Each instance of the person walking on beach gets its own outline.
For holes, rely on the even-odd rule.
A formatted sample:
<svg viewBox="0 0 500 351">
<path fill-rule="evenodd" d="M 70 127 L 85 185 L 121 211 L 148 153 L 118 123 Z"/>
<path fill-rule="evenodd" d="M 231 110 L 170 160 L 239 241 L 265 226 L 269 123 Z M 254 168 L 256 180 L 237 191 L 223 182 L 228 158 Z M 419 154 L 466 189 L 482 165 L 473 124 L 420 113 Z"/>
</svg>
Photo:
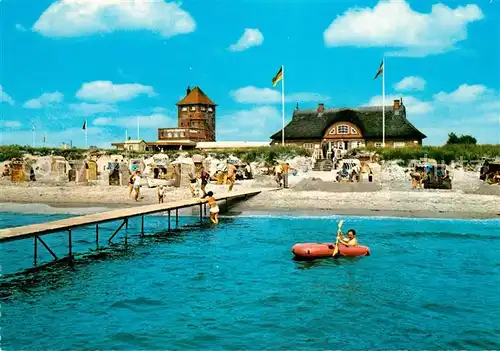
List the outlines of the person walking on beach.
<svg viewBox="0 0 500 351">
<path fill-rule="evenodd" d="M 201 201 L 204 202 L 208 202 L 210 209 L 210 219 L 212 223 L 216 224 L 220 221 L 218 220 L 219 208 L 216 201 L 216 200 L 213 196 L 213 192 L 209 191 L 208 193 L 204 194 Z"/>
<path fill-rule="evenodd" d="M 210 174 L 206 171 L 205 167 L 203 167 L 200 175 L 201 183 L 201 187 L 202 195 L 203 197 L 206 193 L 205 188 L 206 190 L 206 186 L 208 183 L 209 178 L 210 180 Z"/>
<path fill-rule="evenodd" d="M 162 203 L 164 202 L 164 198 L 166 190 L 166 188 L 162 185 L 161 184 L 158 188 L 157 193 L 158 199 L 158 203 Z"/>
<path fill-rule="evenodd" d="M 140 189 L 141 184 L 140 186 L 141 179 L 139 170 L 138 172 L 137 170 L 133 179 L 133 188 L 135 191 L 135 198 L 134 196 L 135 201 L 139 201 Z"/>
<path fill-rule="evenodd" d="M 190 181 L 190 190 L 192 194 L 193 197 L 195 197 L 199 196 L 198 185 L 198 179 L 192 174 L 194 173 L 190 173 L 188 174 Z"/>
<path fill-rule="evenodd" d="M 283 170 L 280 164 L 278 163 L 277 162 L 274 168 L 275 178 L 276 184 L 277 182 L 278 187 L 281 187 L 282 185 L 282 176 Z"/>
<path fill-rule="evenodd" d="M 232 189 L 235 183 L 236 174 L 237 170 L 235 166 L 231 163 L 228 163 L 227 167 L 228 177 L 229 187 L 229 191 L 232 191 Z"/>
<path fill-rule="evenodd" d="M 136 174 L 136 170 L 134 170 L 131 174 L 129 178 L 129 199 L 131 195 L 133 190 L 134 190 L 134 178 Z"/>
</svg>

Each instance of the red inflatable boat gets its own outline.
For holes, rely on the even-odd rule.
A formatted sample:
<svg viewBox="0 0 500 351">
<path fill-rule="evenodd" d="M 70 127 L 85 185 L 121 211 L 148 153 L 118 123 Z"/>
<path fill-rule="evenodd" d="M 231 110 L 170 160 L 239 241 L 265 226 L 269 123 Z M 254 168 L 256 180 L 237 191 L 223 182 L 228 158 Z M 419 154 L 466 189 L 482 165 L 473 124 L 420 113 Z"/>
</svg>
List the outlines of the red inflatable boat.
<svg viewBox="0 0 500 351">
<path fill-rule="evenodd" d="M 335 243 L 300 243 L 292 246 L 292 252 L 297 258 L 308 259 L 323 258 L 328 257 L 332 257 L 335 247 Z M 339 243 L 339 256 L 370 256 L 370 249 L 365 246 L 347 246 Z"/>
</svg>

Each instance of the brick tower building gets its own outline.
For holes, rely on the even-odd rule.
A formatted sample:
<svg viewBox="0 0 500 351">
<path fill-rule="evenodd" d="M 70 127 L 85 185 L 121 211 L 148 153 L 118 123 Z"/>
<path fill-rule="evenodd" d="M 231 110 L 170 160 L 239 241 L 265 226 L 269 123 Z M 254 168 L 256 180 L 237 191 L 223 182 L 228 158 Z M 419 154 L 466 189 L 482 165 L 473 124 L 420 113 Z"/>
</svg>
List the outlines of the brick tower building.
<svg viewBox="0 0 500 351">
<path fill-rule="evenodd" d="M 199 87 L 195 86 L 193 89 L 187 88 L 186 95 L 182 100 L 177 103 L 178 109 L 178 128 L 190 128 L 189 139 L 199 141 L 216 141 L 215 133 L 216 127 L 215 122 L 216 110 L 216 105 Z"/>
</svg>

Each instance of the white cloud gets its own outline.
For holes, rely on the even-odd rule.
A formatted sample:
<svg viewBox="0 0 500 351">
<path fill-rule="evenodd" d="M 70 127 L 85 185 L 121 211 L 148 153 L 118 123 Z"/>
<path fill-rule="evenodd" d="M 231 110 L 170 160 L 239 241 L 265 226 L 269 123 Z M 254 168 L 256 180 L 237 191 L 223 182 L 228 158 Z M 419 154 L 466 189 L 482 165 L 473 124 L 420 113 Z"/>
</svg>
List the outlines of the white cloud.
<svg viewBox="0 0 500 351">
<path fill-rule="evenodd" d="M 57 92 L 51 93 L 45 93 L 40 96 L 37 98 L 26 101 L 24 105 L 23 106 L 24 108 L 33 109 L 39 109 L 47 107 L 51 107 L 55 104 L 62 102 L 64 97 L 62 93 L 55 91 Z"/>
<path fill-rule="evenodd" d="M 430 13 L 420 13 L 411 9 L 408 3 L 403 0 L 381 0 L 375 7 L 371 8 L 350 8 L 342 15 L 337 17 L 324 32 L 324 42 L 327 47 L 344 46 L 375 47 L 385 47 L 398 48 L 398 52 L 389 53 L 388 55 L 413 56 L 422 56 L 441 53 L 454 49 L 457 43 L 467 39 L 467 27 L 469 23 L 483 19 L 483 13 L 477 5 L 471 4 L 452 9 L 441 3 L 433 5 Z"/>
<path fill-rule="evenodd" d="M 102 103 L 97 103 L 93 104 L 89 103 L 80 103 L 76 104 L 69 104 L 69 109 L 76 113 L 84 116 L 88 116 L 93 115 L 99 113 L 105 113 L 116 112 L 117 110 L 115 106 Z"/>
<path fill-rule="evenodd" d="M 15 26 L 16 30 L 20 31 L 21 32 L 26 32 L 27 30 L 24 26 L 20 24 L 16 24 Z"/>
<path fill-rule="evenodd" d="M 92 101 L 106 103 L 111 103 L 130 100 L 142 94 L 145 94 L 150 97 L 156 96 L 153 87 L 142 85 L 137 83 L 129 84 L 115 84 L 110 81 L 95 81 L 84 83 L 80 89 L 76 94 L 76 97 L 82 100 Z"/>
<path fill-rule="evenodd" d="M 497 101 L 493 101 L 487 102 L 481 105 L 481 109 L 486 110 L 495 110 L 499 112 L 500 114 L 500 94 Z"/>
<path fill-rule="evenodd" d="M 222 115 L 217 118 L 219 120 L 218 125 L 222 127 L 217 129 L 217 139 L 228 140 L 263 141 L 267 141 L 271 135 L 275 133 L 281 126 L 281 114 L 280 110 L 273 106 L 260 106 L 246 110 L 240 110 L 235 112 Z"/>
<path fill-rule="evenodd" d="M 488 89 L 484 85 L 478 84 L 474 85 L 462 84 L 455 90 L 449 93 L 448 93 L 442 91 L 434 95 L 434 99 L 437 101 L 447 103 L 469 103 L 480 99 L 484 94 L 488 93 Z"/>
<path fill-rule="evenodd" d="M 173 118 L 168 116 L 164 114 L 153 114 L 151 115 L 140 115 L 136 116 L 120 117 L 100 117 L 93 120 L 93 125 L 102 126 L 112 126 L 128 128 L 136 128 L 138 119 L 139 121 L 140 128 L 148 128 L 169 127 L 173 127 L 177 126 L 177 118 Z"/>
<path fill-rule="evenodd" d="M 411 96 L 402 96 L 403 102 L 405 106 L 408 117 L 415 115 L 419 115 L 424 114 L 431 112 L 434 108 L 431 102 L 422 101 L 415 97 Z M 369 106 L 382 106 L 382 95 L 372 97 L 366 105 Z M 395 95 L 385 95 L 385 106 L 392 106 L 394 100 L 398 100 L 402 97 Z"/>
<path fill-rule="evenodd" d="M 3 125 L 8 128 L 18 128 L 22 126 L 22 123 L 20 121 L 10 120 L 5 120 L 4 122 L 3 120 Z"/>
<path fill-rule="evenodd" d="M 147 30 L 158 33 L 164 37 L 171 37 L 176 35 L 190 33 L 196 29 L 196 23 L 189 13 L 181 9 L 180 4 L 173 2 L 143 0 L 126 1 L 118 0 L 60 0 L 52 3 L 42 14 L 32 28 L 43 35 L 53 37 L 73 37 L 124 30 Z"/>
<path fill-rule="evenodd" d="M 0 103 L 6 102 L 7 103 L 11 105 L 14 105 L 14 100 L 4 91 L 2 86 L 0 84 Z"/>
<path fill-rule="evenodd" d="M 247 103 L 268 104 L 281 102 L 281 92 L 268 88 L 258 88 L 254 86 L 247 86 L 230 92 L 230 96 L 237 102 L 242 103 Z M 300 92 L 298 93 L 290 94 L 285 96 L 286 102 L 320 102 L 327 101 L 331 98 L 317 93 L 307 92 Z"/>
<path fill-rule="evenodd" d="M 246 28 L 243 34 L 240 38 L 236 43 L 229 46 L 229 51 L 237 52 L 238 51 L 243 51 L 255 46 L 259 46 L 263 44 L 264 38 L 263 34 L 261 33 L 259 29 L 254 29 Z"/>
<path fill-rule="evenodd" d="M 416 76 L 409 76 L 404 78 L 400 81 L 394 85 L 395 90 L 400 91 L 404 91 L 413 90 L 420 91 L 425 89 L 426 82 L 423 78 Z"/>
</svg>

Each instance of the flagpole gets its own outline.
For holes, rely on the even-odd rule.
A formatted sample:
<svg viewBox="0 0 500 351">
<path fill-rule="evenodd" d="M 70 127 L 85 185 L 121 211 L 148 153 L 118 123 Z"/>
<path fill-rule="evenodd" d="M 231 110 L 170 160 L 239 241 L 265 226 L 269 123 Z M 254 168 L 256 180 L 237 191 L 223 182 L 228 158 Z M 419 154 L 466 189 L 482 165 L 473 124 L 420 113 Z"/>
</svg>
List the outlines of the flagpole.
<svg viewBox="0 0 500 351">
<path fill-rule="evenodd" d="M 141 140 L 138 138 L 140 138 L 139 135 L 140 128 L 139 123 L 139 116 L 137 116 L 137 140 Z"/>
<path fill-rule="evenodd" d="M 32 143 L 34 149 L 35 147 L 35 125 L 32 125 Z"/>
<path fill-rule="evenodd" d="M 128 139 L 128 131 L 126 128 L 125 133 L 125 143 Z"/>
<path fill-rule="evenodd" d="M 385 69 L 386 71 L 385 62 L 385 56 L 383 57 L 382 72 L 382 135 L 382 146 L 385 147 Z"/>
<path fill-rule="evenodd" d="M 282 65 L 282 146 L 286 145 L 285 144 L 285 136 L 284 132 L 285 124 L 285 97 L 284 92 L 285 86 L 285 82 L 284 65 Z"/>
<path fill-rule="evenodd" d="M 88 136 L 87 131 L 88 127 L 87 124 L 87 120 L 85 120 L 85 147 L 87 150 L 88 146 Z"/>
</svg>

